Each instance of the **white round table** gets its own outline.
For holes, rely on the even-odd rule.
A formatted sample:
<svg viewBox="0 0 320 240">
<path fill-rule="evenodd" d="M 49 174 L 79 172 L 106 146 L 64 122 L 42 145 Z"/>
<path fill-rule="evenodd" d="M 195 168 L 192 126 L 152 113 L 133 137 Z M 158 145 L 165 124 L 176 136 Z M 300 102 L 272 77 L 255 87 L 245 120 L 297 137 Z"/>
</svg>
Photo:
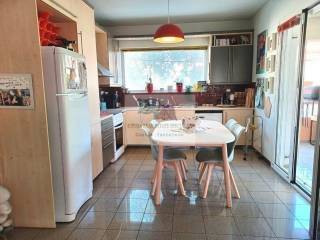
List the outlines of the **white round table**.
<svg viewBox="0 0 320 240">
<path fill-rule="evenodd" d="M 233 142 L 235 139 L 234 135 L 222 124 L 218 122 L 214 121 L 206 120 L 201 120 L 197 130 L 192 132 L 187 132 L 183 130 L 181 120 L 172 120 L 170 121 L 165 121 L 160 123 L 154 130 L 151 138 L 159 147 L 158 159 L 157 163 L 158 165 L 157 169 L 158 169 L 156 182 L 155 203 L 160 205 L 161 199 L 160 200 L 161 188 L 162 173 L 163 157 L 163 150 L 165 146 L 183 146 L 206 147 L 221 147 L 222 149 L 224 164 L 224 171 L 226 194 L 226 199 L 227 207 L 232 207 L 231 194 L 229 170 L 229 166 L 227 152 L 227 143 Z"/>
</svg>

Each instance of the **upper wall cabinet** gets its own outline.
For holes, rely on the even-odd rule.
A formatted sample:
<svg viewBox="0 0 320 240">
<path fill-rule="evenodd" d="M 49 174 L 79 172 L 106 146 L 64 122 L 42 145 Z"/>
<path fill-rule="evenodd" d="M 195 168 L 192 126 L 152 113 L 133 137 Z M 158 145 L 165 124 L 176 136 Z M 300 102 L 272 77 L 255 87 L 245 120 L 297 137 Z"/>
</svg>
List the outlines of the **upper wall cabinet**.
<svg viewBox="0 0 320 240">
<path fill-rule="evenodd" d="M 211 84 L 246 84 L 252 82 L 252 73 L 253 51 L 251 33 L 246 33 L 244 34 L 235 34 L 214 36 L 214 43 L 211 49 L 210 74 Z"/>
</svg>

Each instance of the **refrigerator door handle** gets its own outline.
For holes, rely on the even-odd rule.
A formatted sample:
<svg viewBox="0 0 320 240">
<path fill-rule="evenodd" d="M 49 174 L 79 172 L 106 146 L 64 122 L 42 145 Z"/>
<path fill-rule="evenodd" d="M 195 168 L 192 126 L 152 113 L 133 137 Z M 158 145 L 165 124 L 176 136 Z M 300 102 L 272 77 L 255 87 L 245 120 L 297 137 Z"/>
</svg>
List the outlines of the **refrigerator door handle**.
<svg viewBox="0 0 320 240">
<path fill-rule="evenodd" d="M 82 92 L 80 93 L 59 93 L 55 95 L 58 96 L 77 96 L 81 95 L 83 98 L 83 96 L 87 96 L 89 94 L 86 92 Z"/>
</svg>

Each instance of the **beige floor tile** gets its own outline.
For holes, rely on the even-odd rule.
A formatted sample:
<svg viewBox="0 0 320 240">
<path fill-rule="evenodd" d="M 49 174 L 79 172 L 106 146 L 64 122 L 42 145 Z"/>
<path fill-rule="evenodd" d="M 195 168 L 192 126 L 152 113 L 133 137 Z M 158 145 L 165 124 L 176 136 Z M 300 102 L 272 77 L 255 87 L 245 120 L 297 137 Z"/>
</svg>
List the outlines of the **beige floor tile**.
<svg viewBox="0 0 320 240">
<path fill-rule="evenodd" d="M 139 231 L 138 240 L 171 240 L 171 232 L 151 232 L 143 231 Z"/>
<path fill-rule="evenodd" d="M 202 216 L 186 215 L 174 215 L 173 226 L 173 232 L 190 233 L 205 233 L 203 218 Z"/>
<path fill-rule="evenodd" d="M 103 240 L 136 240 L 138 235 L 138 231 L 125 231 L 118 229 L 120 230 L 107 230 L 104 235 L 102 239 Z"/>
<path fill-rule="evenodd" d="M 140 230 L 145 231 L 172 231 L 173 219 L 173 215 L 163 214 L 144 214 L 141 226 L 140 225 Z"/>
<path fill-rule="evenodd" d="M 97 229 L 76 229 L 69 237 L 67 240 L 100 240 L 104 234 L 105 232 L 105 230 Z"/>
<path fill-rule="evenodd" d="M 111 221 L 114 215 L 114 213 L 110 212 L 88 212 L 84 218 L 82 220 L 78 226 L 80 228 L 88 228 L 103 229 L 107 229 L 107 228 Z"/>
<path fill-rule="evenodd" d="M 225 234 L 234 235 L 240 235 L 239 229 L 238 228 L 233 217 L 213 216 L 205 216 L 204 219 L 205 227 L 206 229 L 206 233 L 208 234 L 227 235 Z"/>
<path fill-rule="evenodd" d="M 57 228 L 55 229 L 41 229 L 40 231 L 34 239 L 35 240 L 65 240 L 70 235 L 73 230 L 72 228 Z"/>
<path fill-rule="evenodd" d="M 132 230 L 139 230 L 143 217 L 143 213 L 116 213 L 109 226 L 108 229 L 113 229 Z"/>
</svg>

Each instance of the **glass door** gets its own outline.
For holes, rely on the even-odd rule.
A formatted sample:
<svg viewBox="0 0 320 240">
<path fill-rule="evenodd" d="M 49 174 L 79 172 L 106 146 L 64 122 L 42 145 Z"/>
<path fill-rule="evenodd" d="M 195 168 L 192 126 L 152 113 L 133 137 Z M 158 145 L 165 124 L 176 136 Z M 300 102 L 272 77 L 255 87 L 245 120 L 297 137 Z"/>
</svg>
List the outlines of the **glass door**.
<svg viewBox="0 0 320 240">
<path fill-rule="evenodd" d="M 316 147 L 317 134 L 318 116 L 319 88 L 320 90 L 320 11 L 319 7 L 310 10 L 307 14 L 305 32 L 304 50 L 303 59 L 303 66 L 301 82 L 300 103 L 299 120 L 298 118 L 299 125 L 297 148 L 295 171 L 295 183 L 301 187 L 306 193 L 310 195 L 312 190 L 313 167 L 314 163 L 314 158 Z"/>
</svg>

